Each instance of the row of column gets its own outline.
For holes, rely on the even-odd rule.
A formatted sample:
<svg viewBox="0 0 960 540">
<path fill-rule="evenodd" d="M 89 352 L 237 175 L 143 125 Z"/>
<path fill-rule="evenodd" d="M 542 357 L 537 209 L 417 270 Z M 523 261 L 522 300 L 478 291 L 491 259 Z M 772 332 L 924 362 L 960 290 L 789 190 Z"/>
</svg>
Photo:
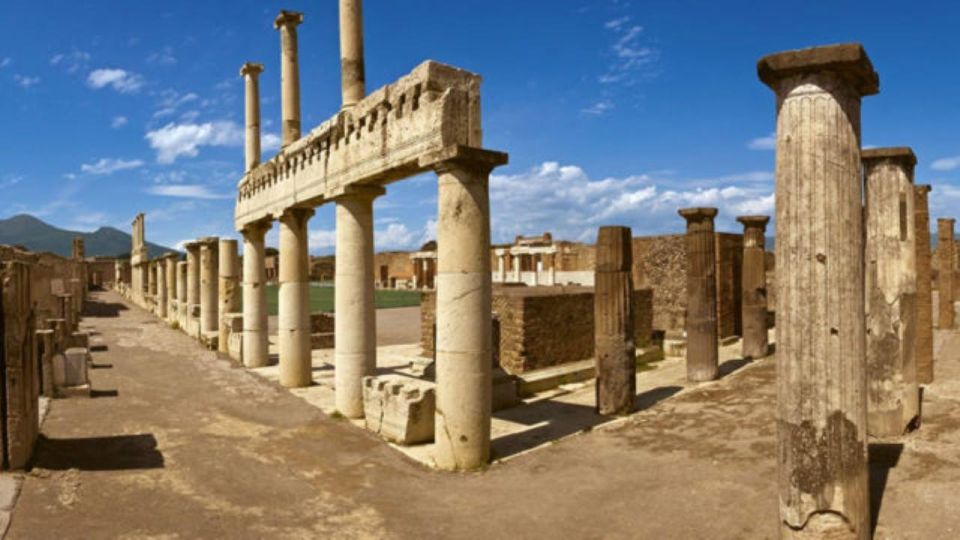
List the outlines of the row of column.
<svg viewBox="0 0 960 540">
<path fill-rule="evenodd" d="M 499 282 L 503 283 L 508 281 L 508 272 L 510 273 L 509 280 L 515 282 L 522 282 L 522 260 L 525 256 L 530 259 L 533 270 L 533 285 L 536 286 L 542 284 L 547 285 L 556 285 L 556 253 L 536 254 L 522 254 L 498 253 L 498 266 L 497 273 Z M 541 283 L 541 278 L 544 268 L 544 254 L 549 262 L 546 279 Z M 508 271 L 508 257 L 510 262 Z"/>
</svg>

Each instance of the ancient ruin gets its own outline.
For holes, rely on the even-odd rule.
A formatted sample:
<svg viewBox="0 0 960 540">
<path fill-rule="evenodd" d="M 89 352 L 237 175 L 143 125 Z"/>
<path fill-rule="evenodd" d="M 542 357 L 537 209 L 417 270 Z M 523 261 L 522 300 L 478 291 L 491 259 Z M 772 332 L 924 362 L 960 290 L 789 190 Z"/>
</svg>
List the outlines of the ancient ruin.
<svg viewBox="0 0 960 540">
<path fill-rule="evenodd" d="M 742 280 L 743 301 L 742 306 L 742 353 L 745 358 L 759 358 L 767 356 L 769 348 L 768 337 L 768 313 L 766 267 L 765 234 L 769 216 L 741 216 L 736 219 L 744 225 L 744 246 Z"/>
<path fill-rule="evenodd" d="M 714 218 L 717 213 L 717 208 L 690 208 L 678 210 L 680 214 L 687 222 L 687 304 L 686 325 L 687 343 L 686 350 L 688 379 L 692 381 L 711 381 L 717 376 L 718 360 L 718 343 L 716 289 L 716 248 L 714 238 Z"/>
<path fill-rule="evenodd" d="M 931 263 L 929 208 L 928 207 L 928 195 L 931 189 L 929 185 L 914 185 L 915 244 L 916 248 L 915 260 L 916 264 L 916 316 L 915 359 L 918 384 L 928 384 L 934 381 L 933 352 L 932 272 Z"/>
<path fill-rule="evenodd" d="M 632 411 L 635 392 L 636 353 L 634 336 L 633 291 L 631 276 L 631 233 L 628 227 L 600 227 L 597 240 L 596 289 L 594 296 L 595 346 L 597 409 L 600 414 L 627 414 Z"/>
<path fill-rule="evenodd" d="M 955 324 L 955 289 L 956 251 L 954 237 L 955 218 L 938 218 L 937 225 L 938 246 L 937 250 L 938 258 L 938 272 L 937 276 L 939 317 L 939 329 L 953 329 Z"/>
</svg>

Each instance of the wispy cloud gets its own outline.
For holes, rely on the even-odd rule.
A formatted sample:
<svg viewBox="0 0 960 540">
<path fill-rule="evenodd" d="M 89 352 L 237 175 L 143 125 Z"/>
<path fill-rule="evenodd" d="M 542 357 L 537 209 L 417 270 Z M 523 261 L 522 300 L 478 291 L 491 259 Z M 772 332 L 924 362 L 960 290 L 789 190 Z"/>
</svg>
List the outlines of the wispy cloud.
<svg viewBox="0 0 960 540">
<path fill-rule="evenodd" d="M 135 73 L 123 69 L 109 68 L 97 69 L 89 73 L 87 80 L 88 86 L 95 89 L 100 89 L 108 86 L 120 93 L 136 93 L 142 88 L 144 83 L 142 77 Z"/>
<path fill-rule="evenodd" d="M 200 146 L 242 146 L 244 141 L 244 129 L 233 121 L 219 121 L 200 124 L 188 123 L 170 123 L 158 129 L 147 132 L 145 136 L 151 146 L 157 153 L 157 161 L 161 163 L 172 163 L 180 156 L 193 157 L 198 155 Z"/>
<path fill-rule="evenodd" d="M 210 191 L 208 187 L 203 185 L 175 184 L 173 185 L 157 185 L 148 187 L 146 192 L 153 195 L 173 197 L 200 199 L 233 199 L 233 194 L 217 193 Z"/>
<path fill-rule="evenodd" d="M 159 51 L 150 54 L 147 58 L 147 62 L 152 64 L 167 65 L 173 65 L 177 63 L 177 60 L 173 52 L 173 48 L 169 46 L 165 46 Z"/>
<path fill-rule="evenodd" d="M 76 49 L 74 49 L 69 52 L 56 54 L 50 60 L 51 65 L 62 67 L 68 74 L 73 74 L 86 69 L 92 56 L 87 52 Z"/>
<path fill-rule="evenodd" d="M 4 68 L 8 66 L 12 63 L 12 59 L 9 57 L 2 57 L 4 58 L 0 58 L 0 69 Z"/>
<path fill-rule="evenodd" d="M 960 156 L 954 156 L 950 157 L 942 158 L 933 161 L 930 166 L 931 169 L 939 171 L 948 171 L 956 169 L 960 166 Z"/>
<path fill-rule="evenodd" d="M 41 79 L 35 76 L 30 76 L 19 74 L 14 74 L 13 79 L 17 84 L 23 88 L 28 89 L 33 86 L 39 83 Z"/>
<path fill-rule="evenodd" d="M 85 174 L 96 175 L 108 175 L 118 171 L 134 169 L 143 166 L 144 162 L 140 160 L 128 160 L 108 158 L 102 158 L 93 163 L 81 165 L 81 172 Z"/>
<path fill-rule="evenodd" d="M 180 107 L 188 103 L 197 101 L 199 97 L 196 93 L 190 92 L 181 95 L 178 91 L 168 89 L 161 92 L 157 110 L 153 114 L 154 119 L 174 115 Z"/>
<path fill-rule="evenodd" d="M 605 114 L 614 108 L 614 105 L 612 101 L 608 99 L 604 99 L 596 102 L 581 110 L 582 113 L 598 116 Z"/>
<path fill-rule="evenodd" d="M 776 147 L 776 133 L 772 133 L 766 136 L 755 138 L 751 140 L 747 143 L 747 148 L 753 150 L 774 150 Z"/>
<path fill-rule="evenodd" d="M 628 16 L 606 22 L 604 26 L 613 34 L 614 40 L 610 47 L 612 60 L 608 65 L 606 71 L 597 79 L 604 84 L 618 84 L 633 85 L 641 75 L 652 76 L 651 72 L 644 73 L 644 68 L 655 62 L 659 57 L 659 51 L 652 47 L 641 43 L 641 37 L 644 31 L 642 26 L 631 24 Z"/>
<path fill-rule="evenodd" d="M 111 127 L 115 129 L 125 126 L 128 122 L 128 119 L 124 116 L 115 116 L 111 122 Z"/>
</svg>

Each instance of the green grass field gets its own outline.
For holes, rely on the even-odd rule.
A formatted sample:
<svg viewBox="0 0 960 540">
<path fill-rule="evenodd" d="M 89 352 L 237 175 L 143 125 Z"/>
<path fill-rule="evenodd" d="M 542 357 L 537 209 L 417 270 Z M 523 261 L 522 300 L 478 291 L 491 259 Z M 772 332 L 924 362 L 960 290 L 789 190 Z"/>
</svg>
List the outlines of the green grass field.
<svg viewBox="0 0 960 540">
<path fill-rule="evenodd" d="M 416 306 L 420 304 L 420 295 L 419 291 L 403 290 L 377 289 L 374 294 L 377 309 Z M 334 312 L 334 286 L 312 286 L 310 290 L 310 312 Z M 270 283 L 267 287 L 267 302 L 270 315 L 278 315 L 278 295 L 279 285 Z"/>
</svg>

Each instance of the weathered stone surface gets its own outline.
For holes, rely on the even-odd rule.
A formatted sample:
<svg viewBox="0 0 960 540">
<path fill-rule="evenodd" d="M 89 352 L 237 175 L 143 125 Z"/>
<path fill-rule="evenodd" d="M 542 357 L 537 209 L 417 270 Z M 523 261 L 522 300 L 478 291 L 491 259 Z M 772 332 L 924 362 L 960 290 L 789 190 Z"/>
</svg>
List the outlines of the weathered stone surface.
<svg viewBox="0 0 960 540">
<path fill-rule="evenodd" d="M 916 159 L 910 148 L 882 148 L 861 151 L 865 180 L 866 333 L 868 434 L 877 437 L 901 435 L 919 417 L 919 401 L 915 358 L 916 316 L 916 292 L 917 288 L 913 176 Z"/>
<path fill-rule="evenodd" d="M 1 419 L 0 430 L 4 444 L 2 451 L 4 464 L 11 469 L 21 469 L 26 466 L 32 453 L 39 431 L 38 391 L 39 387 L 36 351 L 34 343 L 35 323 L 31 285 L 31 263 L 15 260 L 0 260 L 0 333 L 0 351 L 3 370 L 2 378 L 6 417 Z"/>
<path fill-rule="evenodd" d="M 269 364 L 269 338 L 267 301 L 266 297 L 265 246 L 265 235 L 270 227 L 269 223 L 259 222 L 249 226 L 242 231 L 244 240 L 243 275 L 243 364 L 248 367 L 261 367 Z"/>
<path fill-rule="evenodd" d="M 594 310 L 595 351 L 596 367 L 596 406 L 599 414 L 629 414 L 633 409 L 636 385 L 636 355 L 634 335 L 635 327 L 632 302 L 633 286 L 631 276 L 632 257 L 631 230 L 627 227 L 600 227 L 598 235 L 596 256 Z"/>
<path fill-rule="evenodd" d="M 687 344 L 687 380 L 698 382 L 713 380 L 717 376 L 719 352 L 717 321 L 716 286 L 716 251 L 713 220 L 717 213 L 717 208 L 686 208 L 678 212 L 686 220 L 687 226 L 686 238 L 688 263 L 687 268 L 687 307 L 686 322 Z"/>
<path fill-rule="evenodd" d="M 66 349 L 62 355 L 58 355 L 54 365 L 54 378 L 55 384 L 59 389 L 71 387 L 78 387 L 89 385 L 88 368 L 90 357 L 88 349 L 79 347 Z"/>
<path fill-rule="evenodd" d="M 219 288 L 218 293 L 219 302 L 218 323 L 219 336 L 218 341 L 218 352 L 229 353 L 229 337 L 231 333 L 230 322 L 226 320 L 228 314 L 240 312 L 241 306 L 240 265 L 238 254 L 238 242 L 233 239 L 220 239 L 218 248 L 219 254 L 219 264 L 218 268 L 219 280 L 218 284 Z"/>
<path fill-rule="evenodd" d="M 745 358 L 760 358 L 766 356 L 769 351 L 767 317 L 768 310 L 765 259 L 765 234 L 769 216 L 741 216 L 736 219 L 744 225 L 744 242 L 742 276 L 742 353 Z"/>
<path fill-rule="evenodd" d="M 938 278 L 939 329 L 953 329 L 955 324 L 955 314 L 954 303 L 956 299 L 955 282 L 956 250 L 954 236 L 954 230 L 955 218 L 939 218 L 937 222 L 938 228 Z"/>
<path fill-rule="evenodd" d="M 390 441 L 404 445 L 408 445 L 428 442 L 434 440 L 436 398 L 434 384 L 407 378 L 384 376 L 366 376 L 362 380 L 365 425 L 368 429 Z"/>
<path fill-rule="evenodd" d="M 914 208 L 916 239 L 916 273 L 917 277 L 915 358 L 916 362 L 918 383 L 928 384 L 934 381 L 933 346 L 932 280 L 930 240 L 930 229 L 928 203 L 928 194 L 931 189 L 929 185 L 914 185 Z"/>
<path fill-rule="evenodd" d="M 310 347 L 309 310 L 308 238 L 307 223 L 314 213 L 311 209 L 295 208 L 287 211 L 280 220 L 279 319 L 279 332 L 278 336 L 279 348 L 280 383 L 287 387 L 305 387 L 312 383 Z"/>
<path fill-rule="evenodd" d="M 200 250 L 200 326 L 202 333 L 213 332 L 219 332 L 219 310 L 218 297 L 219 281 L 218 277 L 219 261 L 219 239 L 215 237 L 205 237 L 198 239 Z"/>
<path fill-rule="evenodd" d="M 868 497 L 865 330 L 862 188 L 860 150 L 860 96 L 877 92 L 877 77 L 860 45 L 845 45 L 782 53 L 763 58 L 758 68 L 761 79 L 777 94 L 776 169 L 776 241 L 777 281 L 776 316 L 780 538 L 867 538 L 870 534 Z"/>
</svg>

